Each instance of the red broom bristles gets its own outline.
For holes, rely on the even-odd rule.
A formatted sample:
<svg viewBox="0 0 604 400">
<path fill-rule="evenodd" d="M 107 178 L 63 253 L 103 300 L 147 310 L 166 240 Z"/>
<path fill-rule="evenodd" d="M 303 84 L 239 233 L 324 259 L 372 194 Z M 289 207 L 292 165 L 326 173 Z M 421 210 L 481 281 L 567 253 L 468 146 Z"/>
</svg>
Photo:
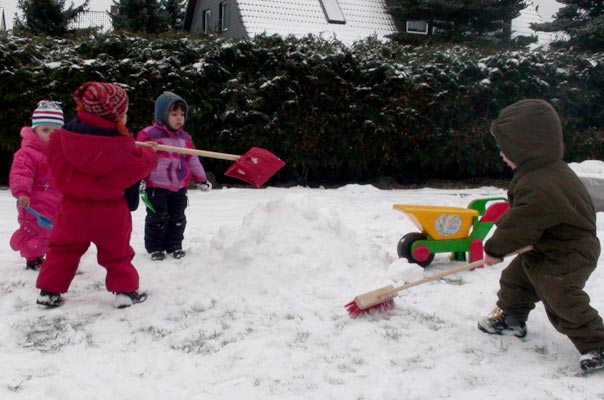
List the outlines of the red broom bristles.
<svg viewBox="0 0 604 400">
<path fill-rule="evenodd" d="M 385 301 L 366 308 L 365 309 L 361 309 L 354 300 L 346 304 L 345 306 L 351 318 L 354 319 L 364 314 L 368 314 L 378 312 L 382 312 L 393 309 L 395 305 L 393 297 Z"/>
</svg>

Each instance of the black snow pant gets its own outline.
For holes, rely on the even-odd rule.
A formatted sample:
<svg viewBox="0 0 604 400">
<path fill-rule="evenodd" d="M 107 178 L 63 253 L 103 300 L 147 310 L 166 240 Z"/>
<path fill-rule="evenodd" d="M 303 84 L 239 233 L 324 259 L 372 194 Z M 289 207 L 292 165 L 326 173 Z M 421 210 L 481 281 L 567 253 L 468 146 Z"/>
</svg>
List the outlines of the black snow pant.
<svg viewBox="0 0 604 400">
<path fill-rule="evenodd" d="M 187 189 L 183 188 L 176 192 L 171 191 L 159 188 L 147 188 L 146 190 L 149 201 L 156 211 L 154 212 L 147 208 L 147 213 L 145 221 L 145 248 L 150 253 L 161 251 L 171 252 L 182 249 L 182 245 L 186 223 L 185 210 L 187 206 Z"/>
<path fill-rule="evenodd" d="M 590 306 L 590 299 L 583 289 L 587 280 L 597 265 L 597 255 L 590 257 L 577 252 L 571 252 L 556 259 L 548 259 L 542 254 L 537 256 L 532 252 L 517 257 L 502 271 L 497 305 L 505 312 L 516 317 L 519 321 L 526 321 L 530 312 L 538 301 L 542 301 L 549 320 L 556 329 L 570 339 L 577 349 L 582 354 L 595 349 L 604 348 L 604 327 L 603 322 L 597 311 Z"/>
</svg>

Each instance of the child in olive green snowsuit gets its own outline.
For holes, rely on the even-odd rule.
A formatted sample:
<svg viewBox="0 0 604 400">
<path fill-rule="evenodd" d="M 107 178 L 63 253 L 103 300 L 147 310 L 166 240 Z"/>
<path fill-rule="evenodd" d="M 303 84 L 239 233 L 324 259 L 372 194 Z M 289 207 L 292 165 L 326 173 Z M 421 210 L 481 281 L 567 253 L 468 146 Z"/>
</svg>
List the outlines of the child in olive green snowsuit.
<svg viewBox="0 0 604 400">
<path fill-rule="evenodd" d="M 542 100 L 531 99 L 519 101 L 503 109 L 490 128 L 501 151 L 500 155 L 515 173 L 508 189 L 510 208 L 496 223 L 497 229 L 485 245 L 485 264 L 492 265 L 501 262 L 504 255 L 531 244 L 534 249 L 516 257 L 502 273 L 496 310 L 478 322 L 478 327 L 488 333 L 511 333 L 521 338 L 526 335 L 526 321 L 530 312 L 538 301 L 542 301 L 549 320 L 558 331 L 568 336 L 581 354 L 580 367 L 585 370 L 604 367 L 604 325 L 597 311 L 590 306 L 590 299 L 583 289 L 587 280 L 596 267 L 601 248 L 596 233 L 596 218 L 591 199 L 585 187 L 563 159 L 564 148 L 561 124 L 557 113 L 551 104 Z"/>
</svg>

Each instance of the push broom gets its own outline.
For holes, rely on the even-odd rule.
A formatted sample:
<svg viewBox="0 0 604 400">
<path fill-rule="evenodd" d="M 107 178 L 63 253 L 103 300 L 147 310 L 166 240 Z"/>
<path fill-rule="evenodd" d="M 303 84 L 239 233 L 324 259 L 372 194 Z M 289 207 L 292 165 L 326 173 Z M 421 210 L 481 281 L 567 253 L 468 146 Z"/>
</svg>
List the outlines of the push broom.
<svg viewBox="0 0 604 400">
<path fill-rule="evenodd" d="M 463 265 L 425 278 L 395 287 L 391 285 L 357 296 L 354 300 L 345 305 L 350 317 L 354 319 L 363 314 L 370 312 L 379 312 L 389 310 L 394 308 L 394 298 L 397 293 L 406 289 L 423 284 L 428 282 L 437 280 L 450 275 L 482 266 L 486 261 L 482 259 Z M 533 246 L 527 246 L 505 256 L 507 257 L 523 253 L 532 250 Z"/>
</svg>

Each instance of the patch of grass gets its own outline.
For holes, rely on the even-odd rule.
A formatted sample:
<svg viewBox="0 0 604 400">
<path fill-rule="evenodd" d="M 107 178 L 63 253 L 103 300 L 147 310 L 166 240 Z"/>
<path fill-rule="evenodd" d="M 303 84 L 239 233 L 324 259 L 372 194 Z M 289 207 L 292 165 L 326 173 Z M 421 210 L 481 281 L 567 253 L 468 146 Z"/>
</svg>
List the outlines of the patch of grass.
<svg viewBox="0 0 604 400">
<path fill-rule="evenodd" d="M 87 291 L 96 292 L 106 291 L 105 283 L 101 281 L 96 281 L 89 285 L 88 286 L 86 289 Z"/>
<path fill-rule="evenodd" d="M 167 330 L 160 327 L 152 326 L 148 326 L 146 327 L 140 328 L 139 331 L 148 334 L 154 338 L 156 340 L 162 339 L 163 338 L 169 335 L 169 333 Z"/>
<path fill-rule="evenodd" d="M 297 332 L 296 335 L 294 342 L 296 344 L 304 344 L 310 336 L 311 335 L 310 332 Z"/>
<path fill-rule="evenodd" d="M 391 341 L 395 341 L 396 342 L 400 340 L 405 335 L 402 335 L 398 328 L 390 327 L 386 326 L 385 328 L 384 326 L 384 333 L 381 335 L 383 336 L 387 339 Z"/>
<path fill-rule="evenodd" d="M 432 330 L 437 331 L 444 328 L 450 326 L 446 321 L 442 319 L 435 313 L 429 314 L 413 309 L 403 309 L 403 314 L 406 318 L 409 317 Z"/>
<path fill-rule="evenodd" d="M 183 352 L 188 353 L 207 355 L 215 353 L 220 350 L 215 345 L 216 340 L 223 334 L 217 332 L 209 333 L 203 330 L 199 330 L 195 336 L 189 339 L 184 341 L 181 345 L 176 346 L 172 346 L 172 349 L 179 350 Z"/>
<path fill-rule="evenodd" d="M 534 347 L 534 351 L 539 354 L 544 355 L 550 354 L 549 353 L 547 346 L 543 345 L 537 345 Z"/>
<path fill-rule="evenodd" d="M 8 285 L 4 286 L 3 288 L 3 292 L 8 293 L 6 294 L 12 293 L 16 290 L 14 289 L 19 289 L 23 288 L 30 283 L 21 280 L 17 280 L 15 281 L 9 282 Z"/>
<path fill-rule="evenodd" d="M 8 383 L 7 388 L 9 391 L 17 393 L 23 389 L 23 384 L 28 381 L 32 379 L 33 375 L 27 375 L 20 381 L 16 384 L 9 384 Z"/>
<path fill-rule="evenodd" d="M 59 352 L 64 346 L 84 342 L 90 345 L 94 344 L 94 337 L 89 333 L 82 334 L 86 327 L 92 320 L 97 318 L 100 314 L 95 314 L 85 315 L 78 319 L 71 320 L 63 316 L 47 317 L 40 317 L 36 319 L 28 319 L 16 325 L 17 329 L 22 332 L 25 339 L 21 345 L 23 347 L 42 352 Z"/>
</svg>

